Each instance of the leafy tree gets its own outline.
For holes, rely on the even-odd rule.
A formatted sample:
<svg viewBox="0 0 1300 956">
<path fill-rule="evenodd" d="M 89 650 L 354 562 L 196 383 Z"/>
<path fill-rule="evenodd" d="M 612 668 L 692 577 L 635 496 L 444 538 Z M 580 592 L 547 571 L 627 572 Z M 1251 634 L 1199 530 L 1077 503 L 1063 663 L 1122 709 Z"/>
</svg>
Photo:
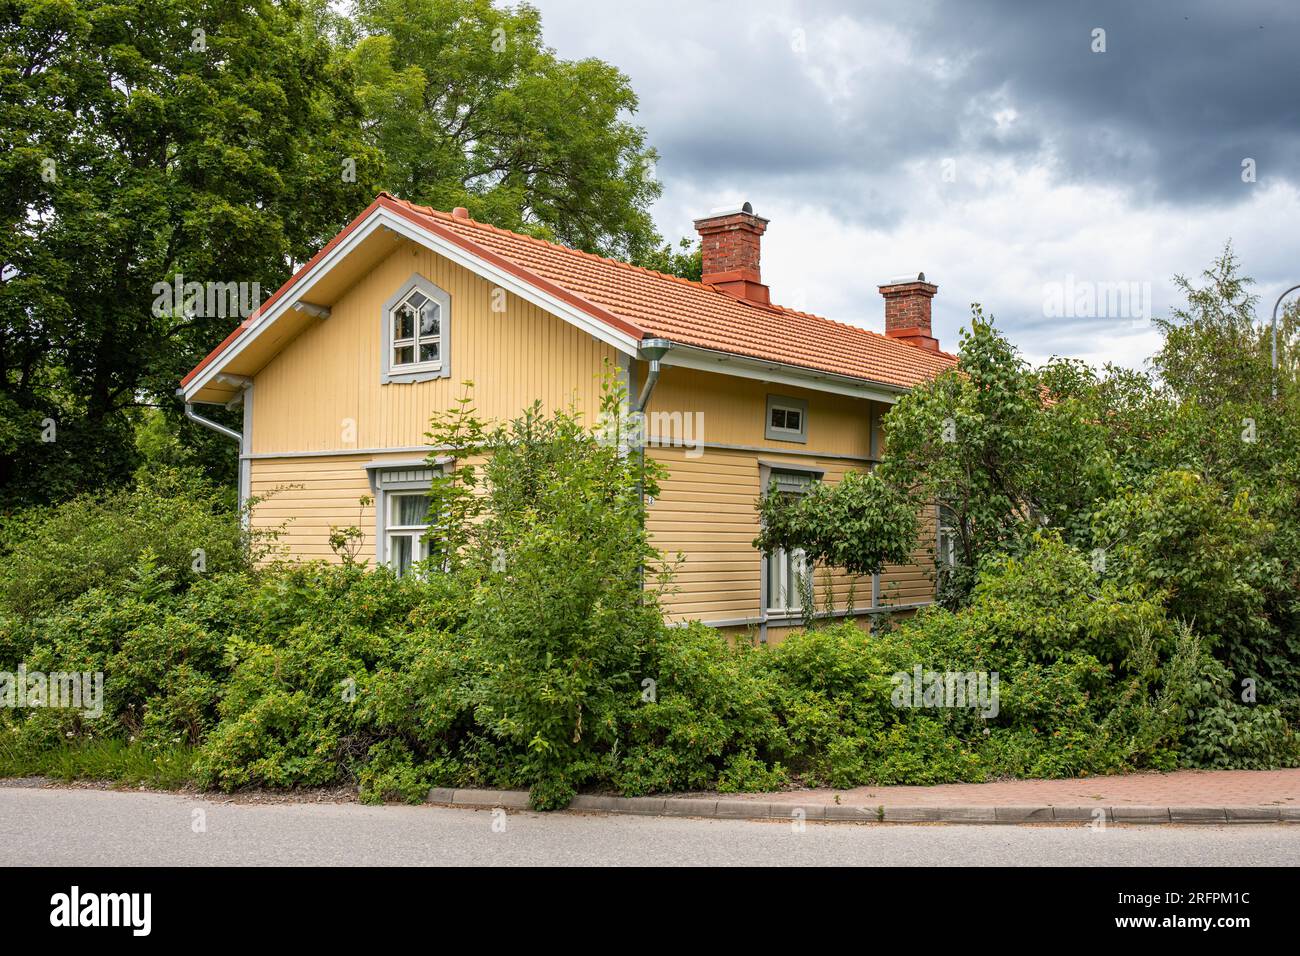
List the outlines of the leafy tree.
<svg viewBox="0 0 1300 956">
<path fill-rule="evenodd" d="M 443 209 L 465 206 L 475 218 L 600 254 L 634 259 L 654 249 L 659 241 L 646 207 L 662 190 L 652 173 L 657 154 L 646 145 L 644 131 L 627 120 L 639 104 L 626 76 L 600 59 L 562 60 L 543 44 L 539 11 L 529 6 L 497 7 L 487 0 L 356 0 L 352 19 L 335 18 L 327 24 L 337 34 L 366 110 L 368 139 L 383 156 L 383 187 L 404 198 Z"/>
<path fill-rule="evenodd" d="M 373 195 L 377 157 L 361 139 L 361 113 L 345 77 L 331 64 L 328 46 L 304 26 L 303 9 L 295 2 L 210 3 L 205 0 L 65 0 L 15 0 L 0 8 L 0 470 L 6 502 L 51 500 L 126 479 L 135 457 L 129 411 L 140 404 L 160 404 L 175 418 L 174 390 L 180 377 L 231 330 L 239 316 L 157 308 L 155 285 L 183 275 L 185 282 L 257 283 L 267 295 Z M 234 459 L 228 440 L 191 428 L 185 432 L 216 476 L 233 477 Z"/>
<path fill-rule="evenodd" d="M 1107 503 L 1097 515 L 1099 540 L 1106 542 L 1106 576 L 1161 592 L 1170 614 L 1195 627 L 1236 674 L 1263 678 L 1271 695 L 1274 680 L 1293 669 L 1300 645 L 1281 646 L 1276 622 L 1269 616 L 1269 597 L 1283 573 L 1276 550 L 1269 544 L 1274 528 L 1259 517 L 1247 491 L 1228 501 L 1212 481 L 1190 472 L 1170 471 L 1156 473 L 1145 486 L 1128 492 Z"/>
<path fill-rule="evenodd" d="M 1272 384 L 1270 327 L 1257 324 L 1255 310 L 1260 298 L 1249 291 L 1254 281 L 1240 272 L 1240 264 L 1229 242 L 1210 267 L 1202 272 L 1200 286 L 1180 275 L 1175 277 L 1176 286 L 1186 295 L 1187 306 L 1175 308 L 1169 318 L 1155 317 L 1154 324 L 1165 338 L 1161 350 L 1151 361 L 1162 383 L 1176 399 L 1211 406 L 1226 401 L 1240 402 L 1269 397 Z M 1279 320 L 1279 346 L 1284 365 L 1283 374 L 1294 382 L 1293 351 L 1297 330 L 1295 310 L 1289 309 Z"/>
<path fill-rule="evenodd" d="M 957 565 L 941 577 L 941 593 L 946 601 L 962 604 L 974 584 L 980 561 L 992 555 L 1022 550 L 1034 531 L 1046 525 L 1063 530 L 1075 543 L 1085 544 L 1089 514 L 1110 489 L 1111 467 L 1100 425 L 1089 419 L 1074 392 L 1088 389 L 1088 371 L 1070 363 L 1056 363 L 1042 374 L 1034 373 L 976 305 L 969 330 L 963 330 L 958 366 L 913 389 L 884 417 L 887 451 L 879 472 L 884 481 L 905 491 L 916 504 L 937 503 L 949 516 L 957 550 Z M 1049 382 L 1062 386 L 1062 393 L 1049 398 Z"/>
<path fill-rule="evenodd" d="M 1279 318 L 1279 371 L 1273 375 L 1270 328 L 1253 321 L 1254 296 L 1229 245 L 1196 284 L 1180 278 L 1188 303 L 1158 323 L 1166 339 L 1152 362 L 1156 377 L 1112 370 L 1088 398 L 1091 414 L 1106 423 L 1107 440 L 1131 500 L 1114 502 L 1107 534 L 1116 538 L 1113 516 L 1117 510 L 1127 511 L 1126 541 L 1141 548 L 1140 562 L 1168 576 L 1177 612 L 1213 637 L 1217 653 L 1239 677 L 1255 678 L 1265 696 L 1300 697 L 1300 575 L 1300 399 L 1296 370 L 1296 308 L 1287 308 Z"/>
<path fill-rule="evenodd" d="M 459 411 L 436 418 L 429 437 L 441 446 L 489 452 L 472 476 L 459 464 L 434 497 L 455 507 L 432 528 L 437 554 L 453 556 L 449 567 L 471 594 L 460 635 L 475 676 L 465 704 L 489 738 L 519 755 L 516 771 L 532 785 L 532 803 L 541 809 L 567 805 L 577 786 L 598 772 L 592 751 L 605 751 L 617 744 L 621 712 L 637 697 L 634 676 L 663 623 L 654 596 L 643 588 L 642 569 L 656 558 L 643 522 L 642 493 L 657 494 L 658 467 L 588 429 L 573 409 L 544 414 L 537 403 L 509 423 L 489 429 L 475 418 L 466 398 Z M 622 416 L 626 398 L 622 386 L 607 380 L 602 399 L 602 421 Z M 431 575 L 449 564 L 441 556 L 428 563 Z M 476 491 L 478 505 L 466 504 Z"/>
<path fill-rule="evenodd" d="M 698 241 L 683 237 L 675 250 L 669 243 L 645 254 L 635 264 L 659 272 L 698 282 L 702 277 L 702 250 Z"/>
<path fill-rule="evenodd" d="M 780 492 L 774 483 L 758 504 L 762 529 L 753 546 L 767 555 L 777 550 L 802 550 L 811 567 L 839 568 L 856 577 L 879 573 L 888 564 L 901 564 L 908 561 L 917 536 L 917 511 L 910 499 L 872 473 L 850 472 L 834 485 L 818 482 L 804 495 L 790 495 Z M 804 600 L 805 616 L 811 612 L 811 600 Z"/>
</svg>

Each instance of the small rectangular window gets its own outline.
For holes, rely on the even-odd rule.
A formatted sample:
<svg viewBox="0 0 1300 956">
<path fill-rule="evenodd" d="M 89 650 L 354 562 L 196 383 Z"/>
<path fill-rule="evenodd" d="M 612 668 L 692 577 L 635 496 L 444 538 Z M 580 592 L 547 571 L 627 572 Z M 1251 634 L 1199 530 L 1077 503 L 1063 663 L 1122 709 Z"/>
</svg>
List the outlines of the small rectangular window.
<svg viewBox="0 0 1300 956">
<path fill-rule="evenodd" d="M 947 568 L 955 568 L 958 563 L 959 528 L 956 513 L 946 506 L 940 506 L 937 541 L 937 557 L 939 564 Z"/>
<path fill-rule="evenodd" d="M 805 590 L 808 585 L 808 568 L 805 554 L 801 549 L 790 552 L 779 550 L 769 555 L 768 582 L 768 611 L 782 614 L 798 613 L 802 609 Z"/>
<path fill-rule="evenodd" d="M 807 400 L 770 395 L 767 398 L 765 436 L 768 440 L 789 441 L 805 443 L 807 439 Z"/>
<path fill-rule="evenodd" d="M 429 499 L 424 493 L 388 493 L 388 521 L 385 531 L 386 561 L 400 577 L 407 575 L 417 563 L 429 557 L 428 544 L 424 539 L 428 526 Z"/>
</svg>

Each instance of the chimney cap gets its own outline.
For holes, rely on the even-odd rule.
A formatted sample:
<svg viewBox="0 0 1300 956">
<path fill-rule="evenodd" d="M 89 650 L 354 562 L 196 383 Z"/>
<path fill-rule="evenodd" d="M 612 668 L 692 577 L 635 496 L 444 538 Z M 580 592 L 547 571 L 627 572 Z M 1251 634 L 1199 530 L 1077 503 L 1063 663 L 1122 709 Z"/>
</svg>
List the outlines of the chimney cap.
<svg viewBox="0 0 1300 956">
<path fill-rule="evenodd" d="M 451 214 L 454 218 L 465 219 L 469 219 L 469 214 L 467 208 L 462 206 L 458 206 L 453 209 Z"/>
<path fill-rule="evenodd" d="M 705 223 L 715 220 L 740 215 L 748 216 L 766 225 L 769 220 L 754 213 L 752 203 L 745 201 L 738 206 L 727 206 L 715 207 L 705 216 L 695 219 L 694 224 L 698 227 L 700 223 Z"/>
<path fill-rule="evenodd" d="M 918 272 L 915 276 L 909 275 L 896 276 L 889 279 L 882 287 L 907 284 L 918 282 L 926 283 L 928 281 L 924 272 Z"/>
</svg>

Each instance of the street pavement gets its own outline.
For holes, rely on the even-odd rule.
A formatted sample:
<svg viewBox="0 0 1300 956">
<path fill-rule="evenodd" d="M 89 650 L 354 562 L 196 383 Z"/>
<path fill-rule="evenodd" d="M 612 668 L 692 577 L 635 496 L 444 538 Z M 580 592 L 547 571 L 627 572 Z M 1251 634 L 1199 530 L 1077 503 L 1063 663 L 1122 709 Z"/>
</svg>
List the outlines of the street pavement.
<svg viewBox="0 0 1300 956">
<path fill-rule="evenodd" d="M 365 806 L 349 803 L 247 803 L 214 801 L 183 795 L 85 789 L 0 787 L 0 841 L 6 866 L 80 865 L 173 866 L 292 865 L 342 866 L 363 865 L 905 865 L 1056 865 L 1255 866 L 1300 865 L 1300 824 L 1205 826 L 990 826 L 811 823 L 598 815 L 568 812 L 545 814 L 423 806 Z"/>
</svg>

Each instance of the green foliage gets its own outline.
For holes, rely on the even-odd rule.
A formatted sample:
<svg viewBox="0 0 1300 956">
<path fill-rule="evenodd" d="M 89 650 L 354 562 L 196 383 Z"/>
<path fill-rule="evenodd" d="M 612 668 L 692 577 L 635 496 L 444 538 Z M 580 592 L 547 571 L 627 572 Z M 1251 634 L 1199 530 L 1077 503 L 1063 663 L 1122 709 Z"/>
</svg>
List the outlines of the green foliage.
<svg viewBox="0 0 1300 956">
<path fill-rule="evenodd" d="M 1222 648 L 1226 662 L 1243 673 L 1258 673 L 1258 655 L 1276 643 L 1277 631 L 1266 615 L 1267 593 L 1283 572 L 1275 557 L 1263 547 L 1273 529 L 1256 516 L 1246 491 L 1229 500 L 1213 483 L 1191 472 L 1159 472 L 1141 489 L 1135 489 L 1108 503 L 1097 517 L 1099 537 L 1116 543 L 1107 550 L 1107 572 L 1120 579 L 1163 590 L 1170 613 L 1195 626 L 1216 647 Z"/>
<path fill-rule="evenodd" d="M 963 329 L 959 365 L 905 394 L 883 419 L 889 451 L 878 471 L 882 481 L 905 491 L 917 505 L 936 503 L 950 516 L 957 549 L 957 567 L 941 569 L 940 596 L 950 606 L 959 607 L 970 597 L 981 561 L 990 556 L 1024 549 L 1036 529 L 1046 526 L 1061 529 L 1074 544 L 1084 544 L 1092 507 L 1109 492 L 1112 479 L 1102 431 L 1068 387 L 1051 402 L 1043 401 L 1048 385 L 1078 387 L 1085 371 L 1069 363 L 1056 363 L 1039 375 L 1034 373 L 976 305 L 969 331 Z"/>
<path fill-rule="evenodd" d="M 0 555 L 0 609 L 28 613 L 53 609 L 98 588 L 112 589 L 134 580 L 134 570 L 147 552 L 153 566 L 167 576 L 173 588 L 182 589 L 203 575 L 245 569 L 253 543 L 241 529 L 238 515 L 228 509 L 225 494 L 192 472 L 165 468 L 142 474 L 136 487 L 100 494 L 89 494 L 51 508 L 30 510 L 6 521 Z"/>
<path fill-rule="evenodd" d="M 843 569 L 853 575 L 863 576 L 880 572 L 888 564 L 900 564 L 908 560 L 917 532 L 917 514 L 908 499 L 873 473 L 850 472 L 838 484 L 815 483 L 805 495 L 784 495 L 773 485 L 757 505 L 763 527 L 753 546 L 766 554 L 778 549 L 802 549 L 811 562 Z"/>
<path fill-rule="evenodd" d="M 539 13 L 528 6 L 501 7 L 484 0 L 364 0 L 343 16 L 317 0 L 213 5 L 197 1 L 16 0 L 0 8 L 0 245 L 0 495 L 3 511 L 126 484 L 139 465 L 192 465 L 233 491 L 237 463 L 228 439 L 184 421 L 173 395 L 178 380 L 229 333 L 242 316 L 155 306 L 158 283 L 256 283 L 265 299 L 382 189 L 445 209 L 466 205 L 476 218 L 597 253 L 632 259 L 654 254 L 661 242 L 647 208 L 662 190 L 652 171 L 657 156 L 632 118 L 638 102 L 626 76 L 600 59 L 562 60 L 544 44 Z M 211 412 L 234 426 L 229 411 Z"/>
<path fill-rule="evenodd" d="M 803 550 L 810 567 L 810 579 L 817 567 L 842 569 L 857 577 L 878 573 L 888 564 L 908 563 L 917 535 L 917 509 L 905 494 L 882 481 L 875 473 L 850 472 L 834 485 L 816 482 L 806 494 L 793 495 L 782 493 L 774 483 L 756 505 L 760 518 L 760 533 L 752 545 L 766 555 L 778 550 Z M 804 599 L 805 617 L 811 612 L 811 593 Z"/>
<path fill-rule="evenodd" d="M 8 270 L 0 291 L 0 482 L 6 502 L 44 503 L 127 482 L 137 462 L 131 416 L 138 402 L 161 404 L 173 422 L 179 417 L 172 396 L 179 378 L 231 330 L 239 317 L 154 311 L 155 285 L 183 274 L 185 282 L 257 282 L 267 295 L 374 195 L 378 156 L 361 140 L 362 116 L 345 77 L 331 65 L 328 45 L 303 27 L 303 8 L 295 3 L 212 4 L 195 1 L 16 0 L 0 9 L 0 141 L 0 260 Z M 234 460 L 228 440 L 190 426 L 184 434 L 211 475 L 234 479 Z M 344 157 L 356 159 L 357 175 L 350 183 L 342 174 Z M 43 420 L 57 423 L 57 439 L 45 440 Z"/>
<path fill-rule="evenodd" d="M 218 708 L 220 719 L 195 763 L 196 778 L 202 785 L 230 789 L 256 784 L 276 786 L 317 786 L 355 775 L 372 738 L 366 735 L 357 703 L 373 673 L 391 660 L 398 637 L 393 633 L 416 609 L 420 596 L 419 582 L 396 578 L 385 568 L 370 573 L 353 564 L 335 568 L 316 564 L 292 567 L 267 577 L 249 596 L 249 625 L 226 640 L 224 662 L 230 673 Z"/>
<path fill-rule="evenodd" d="M 462 542 L 469 604 L 460 633 L 477 670 L 467 701 L 476 723 L 497 743 L 520 754 L 520 773 L 531 782 L 538 807 L 565 803 L 592 772 L 590 753 L 612 746 L 617 734 L 618 686 L 629 686 L 643 646 L 662 624 L 653 598 L 642 587 L 644 566 L 657 558 L 643 529 L 641 492 L 656 494 L 655 473 L 642 459 L 587 431 L 578 415 L 568 410 L 545 415 L 537 405 L 507 425 L 493 429 L 485 443 L 492 453 L 482 468 L 484 492 L 481 520 L 449 528 L 445 540 Z M 616 419 L 623 413 L 624 393 L 607 380 L 601 416 Z M 434 428 L 435 445 L 456 447 L 455 435 Z M 458 422 L 455 427 L 478 435 L 483 429 Z"/>
<path fill-rule="evenodd" d="M 770 676 L 761 668 L 761 653 L 746 644 L 730 645 L 711 629 L 696 623 L 684 628 L 662 629 L 649 645 L 640 688 L 634 687 L 624 703 L 625 752 L 612 779 L 618 790 L 629 795 L 715 788 L 727 792 L 777 790 L 789 779 L 779 759 L 787 748 L 771 703 L 773 690 Z"/>
<path fill-rule="evenodd" d="M 633 260 L 635 264 L 654 271 L 698 282 L 702 280 L 702 249 L 698 239 L 691 239 L 682 237 L 675 248 L 670 243 L 652 250 Z"/>
<path fill-rule="evenodd" d="M 647 207 L 662 191 L 652 172 L 657 153 L 646 145 L 644 130 L 628 121 L 639 105 L 626 75 L 600 59 L 562 60 L 544 42 L 539 11 L 526 5 L 501 7 L 484 0 L 359 0 L 356 21 L 336 20 L 342 60 L 354 78 L 357 97 L 365 107 L 369 139 L 384 160 L 380 177 L 383 187 L 407 199 L 445 209 L 464 205 L 476 219 L 604 255 L 636 258 L 659 242 Z"/>
<path fill-rule="evenodd" d="M 478 493 L 479 473 L 474 461 L 483 455 L 488 443 L 486 424 L 477 417 L 470 394 L 472 382 L 463 383 L 466 391 L 451 410 L 434 413 L 426 436 L 435 450 L 428 457 L 434 475 L 429 493 L 429 513 L 430 531 L 426 538 L 429 545 L 430 565 L 435 568 L 453 570 L 459 567 L 474 535 L 479 517 L 485 512 L 486 500 Z"/>
<path fill-rule="evenodd" d="M 1246 706 L 1233 692 L 1231 674 L 1220 662 L 1207 658 L 1200 661 L 1185 698 L 1191 720 L 1184 744 L 1183 764 L 1202 769 L 1269 769 L 1300 764 L 1300 734 L 1290 725 L 1280 708 L 1265 706 Z"/>
</svg>

